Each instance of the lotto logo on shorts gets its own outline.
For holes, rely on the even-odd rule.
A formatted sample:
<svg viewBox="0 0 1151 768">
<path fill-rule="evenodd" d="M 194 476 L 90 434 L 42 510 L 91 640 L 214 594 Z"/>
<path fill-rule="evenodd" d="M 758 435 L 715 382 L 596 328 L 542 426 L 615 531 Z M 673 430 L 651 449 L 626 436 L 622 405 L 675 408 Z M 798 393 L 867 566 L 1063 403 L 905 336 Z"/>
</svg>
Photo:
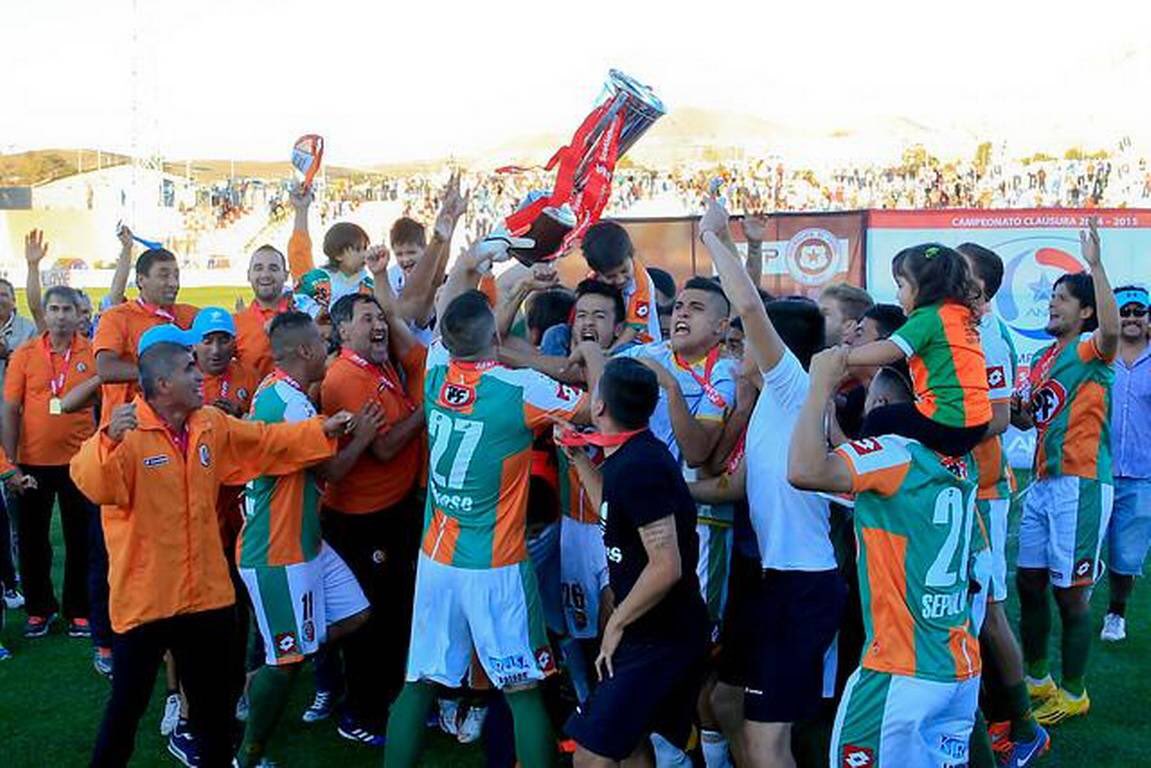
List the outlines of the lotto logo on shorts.
<svg viewBox="0 0 1151 768">
<path fill-rule="evenodd" d="M 275 647 L 277 656 L 282 656 L 298 652 L 298 644 L 294 633 L 281 633 L 275 636 Z"/>
<path fill-rule="evenodd" d="M 1076 562 L 1074 569 L 1074 576 L 1076 580 L 1091 579 L 1094 568 L 1094 561 L 1090 558 L 1085 558 Z"/>
<path fill-rule="evenodd" d="M 841 768 L 868 768 L 875 764 L 874 753 L 870 748 L 853 745 L 845 745 L 842 750 L 842 755 Z"/>
</svg>

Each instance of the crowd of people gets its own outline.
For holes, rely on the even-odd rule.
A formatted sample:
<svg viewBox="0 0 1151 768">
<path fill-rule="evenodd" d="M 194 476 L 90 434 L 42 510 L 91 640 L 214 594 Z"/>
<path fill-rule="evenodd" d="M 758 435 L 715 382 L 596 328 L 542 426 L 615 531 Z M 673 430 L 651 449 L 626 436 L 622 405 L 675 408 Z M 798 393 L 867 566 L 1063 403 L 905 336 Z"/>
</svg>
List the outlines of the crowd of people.
<svg viewBox="0 0 1151 768">
<path fill-rule="evenodd" d="M 3 474 L 16 525 L 17 568 L 0 541 L 0 576 L 8 609 L 23 607 L 25 638 L 57 631 L 92 640 L 94 668 L 110 678 L 110 693 L 90 760 L 95 767 L 127 765 L 160 668 L 168 678 L 163 727 L 172 756 L 187 766 L 271 765 L 276 731 L 334 719 L 338 733 L 390 768 L 419 765 L 429 727 L 483 746 L 488 765 L 539 768 L 570 757 L 576 766 L 1032 766 L 1049 748 L 1056 724 L 1089 713 L 1086 675 L 1093 634 L 1088 604 L 1108 543 L 1111 600 L 1101 639 L 1124 639 L 1126 603 L 1149 546 L 1145 515 L 1149 295 L 1143 287 L 1110 285 L 1094 227 L 1080 236 L 1086 272 L 1061 276 L 1050 296 L 1047 346 L 1018 385 L 1010 335 L 990 307 L 1004 275 L 1002 260 L 985 246 L 924 243 L 892 255 L 899 305 L 878 304 L 859 286 L 830 285 L 818 300 L 767 295 L 733 243 L 729 212 L 711 196 L 699 226 L 714 272 L 682 283 L 642 260 L 621 224 L 601 220 L 584 233 L 579 249 L 590 273 L 577 286 L 561 285 L 553 263 L 512 263 L 506 242 L 482 238 L 529 179 L 465 196 L 457 175 L 440 191 L 423 184 L 395 190 L 410 204 L 383 244 L 349 221 L 326 226 L 317 263 L 309 224 L 312 190 L 291 191 L 292 233 L 285 249 L 263 244 L 249 255 L 250 302 L 234 310 L 181 304 L 178 258 L 160 247 L 137 254 L 125 228 L 115 284 L 97 312 L 79 291 L 37 282 L 51 233 L 27 236 L 29 321 L 16 313 L 13 286 L 0 280 Z M 1008 423 L 1038 430 L 1033 483 L 1024 496 L 1015 585 L 1007 583 L 1007 516 L 1019 489 L 1001 444 Z M 58 502 L 66 544 L 62 601 L 51 581 L 50 523 Z M 1049 673 L 1052 601 L 1061 615 L 1060 680 Z M 760 220 L 740 220 L 751 262 L 762 247 Z M 452 262 L 448 248 L 462 221 L 474 243 Z M 1017 638 L 1003 607 L 1013 585 L 1022 606 Z M 315 687 L 305 712 L 286 712 L 292 690 Z M 9 663 L 37 663 L 32 645 Z M 125 291 L 133 267 L 137 296 Z"/>
</svg>

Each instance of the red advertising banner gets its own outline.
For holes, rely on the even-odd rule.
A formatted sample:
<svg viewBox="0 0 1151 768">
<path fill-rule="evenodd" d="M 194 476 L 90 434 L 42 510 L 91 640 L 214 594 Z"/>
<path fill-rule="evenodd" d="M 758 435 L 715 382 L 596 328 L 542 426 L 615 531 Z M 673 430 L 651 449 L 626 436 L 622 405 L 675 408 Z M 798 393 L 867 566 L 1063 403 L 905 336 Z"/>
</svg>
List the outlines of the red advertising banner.
<svg viewBox="0 0 1151 768">
<path fill-rule="evenodd" d="M 863 287 L 865 278 L 865 244 L 866 212 L 846 212 L 823 214 L 781 214 L 769 216 L 763 252 L 764 262 L 761 287 L 776 296 L 802 295 L 816 298 L 826 284 L 844 281 Z M 713 271 L 706 250 L 698 243 L 698 218 L 654 218 L 650 219 L 617 219 L 631 235 L 637 257 L 650 267 L 659 267 L 671 273 L 679 285 L 695 274 L 712 275 Z M 566 284 L 573 285 L 586 275 L 588 268 L 582 256 L 576 253 L 559 262 L 560 275 Z M 746 247 L 740 224 L 733 222 L 732 233 L 742 254 L 746 256 Z"/>
</svg>

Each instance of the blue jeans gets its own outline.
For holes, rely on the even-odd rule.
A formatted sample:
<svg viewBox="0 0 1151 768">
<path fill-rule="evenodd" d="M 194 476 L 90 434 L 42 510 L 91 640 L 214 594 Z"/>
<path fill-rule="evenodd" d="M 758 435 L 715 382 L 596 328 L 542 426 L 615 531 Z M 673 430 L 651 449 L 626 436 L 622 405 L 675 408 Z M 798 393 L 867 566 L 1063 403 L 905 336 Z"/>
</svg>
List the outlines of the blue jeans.
<svg viewBox="0 0 1151 768">
<path fill-rule="evenodd" d="M 1144 562 L 1151 542 L 1151 479 L 1116 477 L 1112 513 L 1107 534 L 1110 570 L 1119 575 L 1142 576 Z"/>
</svg>

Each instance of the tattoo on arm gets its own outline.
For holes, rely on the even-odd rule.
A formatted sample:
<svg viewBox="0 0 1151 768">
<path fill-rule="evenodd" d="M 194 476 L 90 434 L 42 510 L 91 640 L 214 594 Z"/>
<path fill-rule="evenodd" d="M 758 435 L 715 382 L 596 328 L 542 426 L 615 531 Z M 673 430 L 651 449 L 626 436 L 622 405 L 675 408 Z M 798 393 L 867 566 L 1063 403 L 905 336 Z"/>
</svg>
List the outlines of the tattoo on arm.
<svg viewBox="0 0 1151 768">
<path fill-rule="evenodd" d="M 676 535 L 676 526 L 674 516 L 669 515 L 639 528 L 640 537 L 646 551 L 650 553 L 670 548 L 675 548 L 677 544 Z"/>
</svg>

